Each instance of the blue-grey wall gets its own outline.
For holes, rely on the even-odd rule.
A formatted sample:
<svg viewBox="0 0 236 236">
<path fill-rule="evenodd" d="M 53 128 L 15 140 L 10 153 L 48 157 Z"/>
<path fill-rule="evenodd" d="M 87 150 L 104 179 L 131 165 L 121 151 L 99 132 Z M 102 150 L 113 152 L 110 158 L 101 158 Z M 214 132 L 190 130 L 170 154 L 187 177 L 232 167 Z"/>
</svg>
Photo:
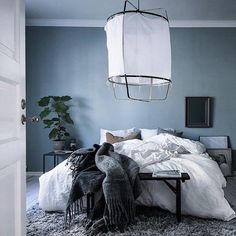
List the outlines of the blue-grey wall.
<svg viewBox="0 0 236 236">
<path fill-rule="evenodd" d="M 113 98 L 112 92 L 106 87 L 107 69 L 107 55 L 105 34 L 103 28 L 74 28 L 52 27 L 27 27 L 26 35 L 27 63 L 27 115 L 31 116 L 39 113 L 40 109 L 37 105 L 39 98 L 48 95 L 70 95 L 73 99 L 71 114 L 75 122 L 75 125 L 71 135 L 79 140 L 81 145 L 87 147 L 99 141 L 99 131 L 101 127 L 109 129 L 120 129 L 132 127 L 152 128 L 159 127 L 170 127 L 184 131 L 184 136 L 198 139 L 198 135 L 229 135 L 232 147 L 236 149 L 236 48 L 236 29 L 231 28 L 227 29 L 217 28 L 171 29 L 172 53 L 172 69 L 173 85 L 167 100 L 162 102 L 140 103 L 141 102 L 118 101 Z M 192 128 L 185 128 L 185 96 L 214 96 L 213 113 L 213 127 L 200 129 Z M 43 124 L 27 124 L 27 166 L 29 171 L 42 171 L 42 154 L 52 149 L 52 143 L 47 139 L 48 130 L 43 128 Z"/>
</svg>

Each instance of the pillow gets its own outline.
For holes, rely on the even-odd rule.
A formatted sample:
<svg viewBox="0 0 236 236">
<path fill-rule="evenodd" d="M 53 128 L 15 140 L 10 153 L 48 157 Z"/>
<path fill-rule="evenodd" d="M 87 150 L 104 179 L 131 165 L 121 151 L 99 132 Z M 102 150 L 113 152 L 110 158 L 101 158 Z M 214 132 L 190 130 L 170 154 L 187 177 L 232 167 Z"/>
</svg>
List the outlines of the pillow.
<svg viewBox="0 0 236 236">
<path fill-rule="evenodd" d="M 188 139 L 183 138 L 174 136 L 174 135 L 166 133 L 161 133 L 161 134 L 154 136 L 148 139 L 147 141 L 154 142 L 161 146 L 163 149 L 172 150 L 176 148 L 177 146 L 181 146 L 187 151 L 192 154 L 201 154 L 205 152 L 206 150 L 205 146 L 199 142 Z M 181 152 L 180 149 L 179 152 Z"/>
<path fill-rule="evenodd" d="M 105 141 L 106 143 L 106 133 L 108 132 L 116 136 L 124 137 L 135 131 L 135 128 L 130 128 L 132 129 L 120 130 L 116 130 L 112 131 L 104 129 L 100 129 L 100 145 L 104 143 Z"/>
<path fill-rule="evenodd" d="M 156 129 L 140 129 L 141 133 L 141 139 L 144 140 L 145 140 L 156 135 L 157 135 L 158 130 Z"/>
<path fill-rule="evenodd" d="M 177 131 L 173 129 L 168 129 L 170 128 L 166 129 L 158 128 L 158 134 L 163 133 L 167 133 L 178 137 L 182 137 L 183 132 L 177 132 Z"/>
<path fill-rule="evenodd" d="M 106 142 L 110 143 L 111 144 L 112 144 L 128 140 L 135 139 L 140 139 L 140 132 L 135 132 L 131 133 L 127 136 L 125 137 L 115 136 L 112 134 L 108 132 L 106 134 Z"/>
</svg>

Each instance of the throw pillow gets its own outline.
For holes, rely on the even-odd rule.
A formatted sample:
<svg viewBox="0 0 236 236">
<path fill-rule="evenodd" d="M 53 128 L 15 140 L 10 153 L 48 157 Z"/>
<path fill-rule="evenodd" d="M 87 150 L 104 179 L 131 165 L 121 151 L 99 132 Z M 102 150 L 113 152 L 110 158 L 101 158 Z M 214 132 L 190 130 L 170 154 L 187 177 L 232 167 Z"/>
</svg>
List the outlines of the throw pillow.
<svg viewBox="0 0 236 236">
<path fill-rule="evenodd" d="M 100 144 L 104 143 L 105 141 L 106 143 L 106 133 L 108 132 L 116 136 L 124 137 L 135 131 L 135 128 L 130 128 L 132 129 L 120 130 L 114 130 L 114 131 L 103 129 L 100 130 Z"/>
<path fill-rule="evenodd" d="M 115 136 L 112 134 L 108 132 L 106 134 L 106 141 L 111 144 L 128 140 L 136 139 L 140 139 L 140 133 L 134 132 L 125 137 Z"/>
</svg>

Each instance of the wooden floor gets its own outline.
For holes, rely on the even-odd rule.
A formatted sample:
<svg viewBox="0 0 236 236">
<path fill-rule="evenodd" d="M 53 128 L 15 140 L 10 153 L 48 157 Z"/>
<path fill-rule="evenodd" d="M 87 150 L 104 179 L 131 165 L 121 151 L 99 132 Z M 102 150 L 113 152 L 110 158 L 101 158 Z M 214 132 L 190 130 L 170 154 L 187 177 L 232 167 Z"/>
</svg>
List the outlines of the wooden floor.
<svg viewBox="0 0 236 236">
<path fill-rule="evenodd" d="M 35 205 L 38 201 L 39 181 L 37 176 L 28 176 L 27 179 L 27 191 L 26 195 L 27 195 L 26 203 L 27 209 L 31 208 L 34 204 Z M 227 199 L 234 210 L 236 211 L 236 177 L 231 177 L 227 179 L 227 186 L 224 190 L 226 199 Z"/>
<path fill-rule="evenodd" d="M 39 177 L 37 176 L 27 176 L 26 181 L 27 188 L 26 189 L 26 209 L 28 209 L 30 208 L 38 202 L 39 183 Z"/>
</svg>

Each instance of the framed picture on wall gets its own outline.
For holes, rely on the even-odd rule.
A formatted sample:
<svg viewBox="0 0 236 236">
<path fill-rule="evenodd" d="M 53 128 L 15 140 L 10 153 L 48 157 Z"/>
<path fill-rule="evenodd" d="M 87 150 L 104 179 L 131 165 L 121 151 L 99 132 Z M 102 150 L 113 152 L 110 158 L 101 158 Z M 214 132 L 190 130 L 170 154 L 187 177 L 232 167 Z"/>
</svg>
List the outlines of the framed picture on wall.
<svg viewBox="0 0 236 236">
<path fill-rule="evenodd" d="M 200 136 L 199 139 L 200 142 L 204 144 L 207 149 L 213 149 L 218 148 L 227 149 L 228 147 L 228 136 Z"/>
<path fill-rule="evenodd" d="M 207 128 L 211 127 L 211 97 L 186 97 L 185 100 L 185 126 L 189 128 Z"/>
<path fill-rule="evenodd" d="M 232 176 L 232 150 L 229 148 L 225 149 L 207 149 L 207 152 L 212 159 L 216 161 L 220 168 L 222 172 L 225 177 L 230 176 Z"/>
</svg>

